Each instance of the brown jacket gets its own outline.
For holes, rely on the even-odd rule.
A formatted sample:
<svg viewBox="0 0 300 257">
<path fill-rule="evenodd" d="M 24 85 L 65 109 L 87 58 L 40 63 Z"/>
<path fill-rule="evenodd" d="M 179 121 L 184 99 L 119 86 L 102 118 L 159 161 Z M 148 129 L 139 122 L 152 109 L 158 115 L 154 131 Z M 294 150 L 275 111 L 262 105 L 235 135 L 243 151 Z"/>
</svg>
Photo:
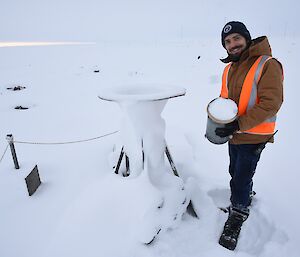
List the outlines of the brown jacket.
<svg viewBox="0 0 300 257">
<path fill-rule="evenodd" d="M 275 115 L 279 110 L 283 101 L 283 92 L 282 69 L 281 64 L 276 59 L 272 59 L 267 61 L 263 69 L 261 77 L 258 83 L 258 93 L 259 103 L 257 104 L 245 114 L 239 117 L 238 121 L 241 132 L 247 130 L 261 123 L 265 120 Z M 259 56 L 264 55 L 272 56 L 271 49 L 267 37 L 263 36 L 253 40 L 250 46 L 242 55 L 238 62 L 233 62 L 228 75 L 228 90 L 229 98 L 233 100 L 238 104 L 243 83 L 247 73 L 253 64 Z M 271 137 L 268 135 L 257 135 L 242 133 L 243 134 L 236 133 L 230 141 L 233 144 L 253 144 L 265 142 Z M 273 142 L 273 138 L 269 141 Z"/>
</svg>

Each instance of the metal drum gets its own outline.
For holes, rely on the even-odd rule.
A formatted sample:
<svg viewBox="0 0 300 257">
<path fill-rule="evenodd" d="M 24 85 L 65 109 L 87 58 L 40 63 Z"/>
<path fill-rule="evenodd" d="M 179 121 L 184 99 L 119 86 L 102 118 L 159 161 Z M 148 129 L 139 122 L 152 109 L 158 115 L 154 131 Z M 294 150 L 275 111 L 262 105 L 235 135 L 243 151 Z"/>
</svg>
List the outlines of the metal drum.
<svg viewBox="0 0 300 257">
<path fill-rule="evenodd" d="M 216 127 L 217 128 L 221 128 L 225 127 L 225 125 L 233 121 L 237 118 L 238 114 L 238 109 L 234 101 L 227 99 L 219 97 L 214 99 L 208 104 L 207 109 L 208 118 L 207 119 L 206 133 L 205 136 L 211 143 L 216 144 L 223 144 L 227 142 L 230 138 L 232 136 L 224 137 L 220 137 L 215 134 Z M 226 117 L 217 117 L 217 115 L 212 113 L 212 105 L 214 105 L 214 109 L 216 107 L 226 109 L 222 111 L 228 112 L 227 113 Z M 226 104 L 224 104 L 224 101 L 227 101 Z"/>
</svg>

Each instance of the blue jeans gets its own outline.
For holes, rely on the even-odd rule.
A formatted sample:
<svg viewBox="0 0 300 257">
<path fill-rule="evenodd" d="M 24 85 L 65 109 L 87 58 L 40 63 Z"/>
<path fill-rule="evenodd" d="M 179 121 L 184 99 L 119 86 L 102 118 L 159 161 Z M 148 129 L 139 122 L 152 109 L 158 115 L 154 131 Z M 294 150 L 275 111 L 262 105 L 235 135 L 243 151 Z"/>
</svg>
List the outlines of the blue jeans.
<svg viewBox="0 0 300 257">
<path fill-rule="evenodd" d="M 261 153 L 264 147 L 264 144 L 243 144 L 237 145 L 229 144 L 229 153 L 230 159 L 229 172 L 231 176 L 230 184 L 231 192 L 231 198 L 230 198 L 232 206 L 233 207 L 240 210 L 245 212 L 249 212 L 248 206 L 250 205 L 251 201 L 250 195 L 252 192 L 253 181 L 252 179 L 254 175 L 258 161 L 259 161 Z"/>
</svg>

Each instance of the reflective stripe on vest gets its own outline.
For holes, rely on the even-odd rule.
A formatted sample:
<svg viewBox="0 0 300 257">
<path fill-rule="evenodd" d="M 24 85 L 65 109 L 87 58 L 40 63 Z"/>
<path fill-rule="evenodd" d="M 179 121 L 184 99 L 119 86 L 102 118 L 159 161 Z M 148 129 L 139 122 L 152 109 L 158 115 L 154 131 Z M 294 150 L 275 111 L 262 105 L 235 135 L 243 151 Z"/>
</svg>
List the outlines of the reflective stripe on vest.
<svg viewBox="0 0 300 257">
<path fill-rule="evenodd" d="M 247 74 L 243 84 L 238 106 L 238 115 L 240 116 L 244 114 L 249 110 L 257 103 L 260 101 L 257 95 L 257 85 L 259 81 L 265 64 L 269 60 L 273 58 L 269 56 L 263 55 L 258 58 L 251 67 Z M 275 130 L 276 115 L 266 120 L 262 123 L 246 131 L 242 131 L 245 133 L 262 134 L 273 134 Z M 228 98 L 228 76 L 231 65 L 231 63 L 225 67 L 222 78 L 222 83 L 221 94 L 220 96 L 224 98 Z"/>
</svg>

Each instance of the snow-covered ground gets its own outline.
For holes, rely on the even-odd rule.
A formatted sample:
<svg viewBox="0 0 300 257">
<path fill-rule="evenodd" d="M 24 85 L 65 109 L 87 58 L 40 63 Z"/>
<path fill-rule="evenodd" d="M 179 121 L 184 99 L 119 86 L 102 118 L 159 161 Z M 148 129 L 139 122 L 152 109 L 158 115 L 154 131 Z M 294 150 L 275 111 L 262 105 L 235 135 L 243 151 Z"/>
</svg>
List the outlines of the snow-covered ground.
<svg viewBox="0 0 300 257">
<path fill-rule="evenodd" d="M 187 26 L 181 16 L 178 32 L 178 37 L 166 36 L 158 37 L 165 31 L 163 26 L 151 41 L 143 30 L 143 40 L 130 40 L 122 33 L 118 39 L 109 34 L 109 28 L 103 32 L 112 39 L 104 40 L 86 32 L 87 25 L 92 25 L 97 13 L 93 11 L 90 20 L 85 20 L 75 33 L 75 39 L 69 34 L 64 38 L 61 32 L 55 39 L 55 30 L 43 30 L 36 21 L 37 17 L 26 15 L 26 19 L 20 28 L 20 34 L 6 31 L 4 41 L 20 40 L 45 41 L 44 40 L 94 42 L 96 44 L 17 47 L 0 48 L 0 138 L 0 158 L 7 144 L 6 134 L 14 134 L 15 140 L 35 142 L 62 142 L 86 139 L 116 131 L 122 128 L 120 110 L 117 104 L 100 100 L 97 96 L 102 88 L 132 84 L 154 83 L 184 87 L 187 91 L 186 96 L 169 100 L 162 114 L 166 122 L 166 139 L 181 177 L 185 180 L 189 177 L 193 177 L 197 186 L 193 193 L 193 202 L 199 215 L 199 220 L 185 214 L 177 227 L 161 233 L 151 246 L 142 245 L 138 239 L 143 213 L 157 205 L 157 192 L 148 186 L 145 174 L 135 178 L 126 178 L 113 174 L 109 159 L 114 144 L 118 139 L 118 133 L 97 140 L 74 144 L 57 145 L 15 144 L 21 168 L 15 171 L 9 150 L 0 164 L 0 257 L 49 256 L 84 256 L 89 257 L 116 256 L 120 257 L 147 256 L 186 256 L 291 257 L 298 256 L 299 248 L 299 179 L 297 121 L 298 113 L 297 102 L 300 91 L 296 78 L 300 47 L 300 40 L 293 32 L 294 27 L 283 27 L 281 36 L 275 32 L 274 26 L 267 31 L 274 55 L 282 62 L 285 70 L 285 101 L 278 118 L 278 131 L 275 144 L 269 144 L 262 154 L 255 176 L 255 190 L 257 194 L 249 217 L 242 229 L 239 243 L 235 253 L 218 246 L 218 238 L 227 215 L 218 210 L 218 206 L 226 207 L 229 203 L 227 145 L 213 145 L 204 138 L 206 123 L 206 106 L 209 101 L 219 95 L 223 65 L 218 59 L 225 56 L 219 36 L 224 20 L 212 29 L 216 34 L 192 38 L 185 37 Z M 24 179 L 36 163 L 38 167 L 43 184 L 33 196 L 28 197 Z M 71 8 L 78 14 L 86 11 L 83 6 L 93 10 L 93 6 L 105 11 L 94 1 L 89 1 L 85 4 L 77 4 Z M 28 1 L 33 10 L 36 4 L 39 17 L 48 12 L 33 1 Z M 10 91 L 5 88 L 17 85 L 26 86 L 22 91 Z M 162 22 L 167 4 L 158 13 L 158 20 Z M 24 17 L 21 4 L 14 15 L 20 14 L 20 22 Z M 121 4 L 119 8 L 130 12 L 131 5 Z M 14 110 L 18 105 L 27 106 L 29 110 Z M 32 20 L 32 35 L 25 32 Z M 256 30 L 253 36 L 260 36 L 264 31 Z M 63 17 L 58 15 L 57 28 Z M 180 5 L 174 5 L 174 10 L 180 11 Z M 63 6 L 67 9 L 69 1 L 64 1 Z M 75 21 L 75 14 L 66 22 Z M 166 161 L 166 171 L 171 170 Z M 114 22 L 111 29 L 118 28 Z M 40 30 L 45 33 L 39 38 Z M 191 8 L 194 16 L 197 12 Z M 12 28 L 10 19 L 8 28 Z"/>
</svg>

